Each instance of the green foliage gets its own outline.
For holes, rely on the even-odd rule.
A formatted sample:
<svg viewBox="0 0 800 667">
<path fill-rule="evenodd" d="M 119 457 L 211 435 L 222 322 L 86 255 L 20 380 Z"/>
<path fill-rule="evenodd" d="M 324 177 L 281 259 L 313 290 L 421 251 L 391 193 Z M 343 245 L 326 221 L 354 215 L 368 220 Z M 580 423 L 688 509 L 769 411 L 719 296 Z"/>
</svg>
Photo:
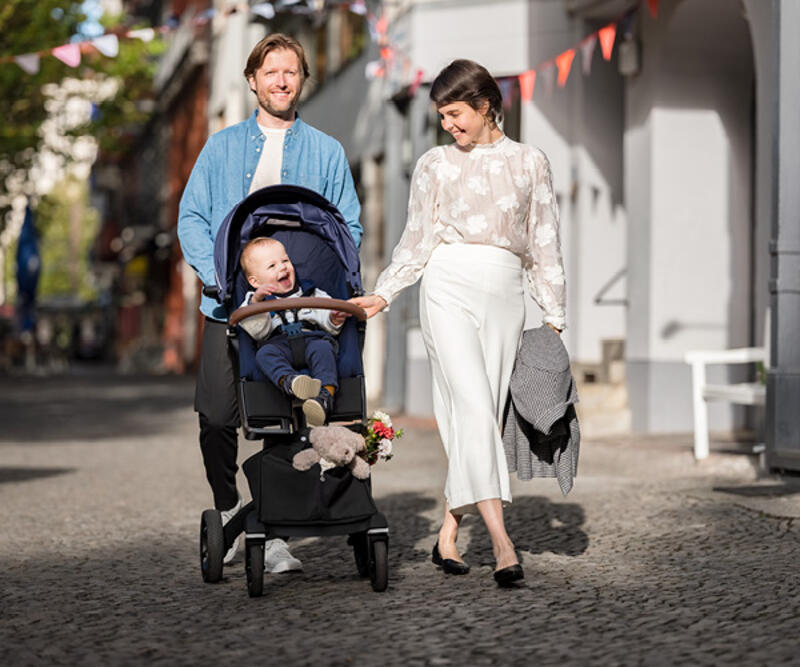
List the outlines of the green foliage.
<svg viewBox="0 0 800 667">
<path fill-rule="evenodd" d="M 26 168 L 30 165 L 40 141 L 36 131 L 46 116 L 44 105 L 45 100 L 41 90 L 43 84 L 63 78 L 71 69 L 53 57 L 42 57 L 40 72 L 35 75 L 27 74 L 13 62 L 0 64 L 0 117 L 3 121 L 0 125 L 0 160 L 7 160 L 16 168 Z M 77 5 L 63 0 L 6 0 L 0 9 L 0 33 L 3 37 L 0 57 L 13 56 L 35 52 L 67 42 L 83 16 L 76 12 Z M 55 9 L 64 10 L 64 15 L 58 22 L 52 18 L 51 13 Z"/>
<path fill-rule="evenodd" d="M 82 53 L 82 65 L 78 69 L 69 67 L 50 54 L 41 54 L 40 71 L 34 75 L 28 74 L 13 62 L 0 62 L 0 196 L 4 194 L 6 175 L 29 169 L 43 141 L 38 131 L 47 114 L 42 86 L 48 83 L 58 83 L 67 77 L 89 78 L 114 77 L 120 81 L 117 95 L 101 103 L 94 121 L 70 132 L 74 135 L 92 134 L 98 139 L 101 149 L 112 154 L 122 152 L 136 128 L 147 121 L 152 97 L 151 85 L 157 56 L 164 48 L 158 39 L 146 44 L 137 39 L 121 39 L 118 58 L 108 58 L 96 52 Z M 46 50 L 68 42 L 77 31 L 79 23 L 86 18 L 81 12 L 81 3 L 67 0 L 4 0 L 0 5 L 0 59 Z M 124 17 L 107 17 L 103 20 L 107 28 L 120 26 Z M 4 225 L 5 209 L 0 204 L 0 231 Z"/>
<path fill-rule="evenodd" d="M 89 255 L 99 227 L 99 217 L 96 210 L 88 206 L 88 188 L 86 183 L 72 178 L 56 186 L 51 193 L 43 197 L 38 206 L 36 223 L 39 234 L 39 249 L 41 261 L 41 271 L 38 289 L 39 302 L 56 297 L 68 297 L 84 302 L 93 300 L 96 296 Z"/>
</svg>

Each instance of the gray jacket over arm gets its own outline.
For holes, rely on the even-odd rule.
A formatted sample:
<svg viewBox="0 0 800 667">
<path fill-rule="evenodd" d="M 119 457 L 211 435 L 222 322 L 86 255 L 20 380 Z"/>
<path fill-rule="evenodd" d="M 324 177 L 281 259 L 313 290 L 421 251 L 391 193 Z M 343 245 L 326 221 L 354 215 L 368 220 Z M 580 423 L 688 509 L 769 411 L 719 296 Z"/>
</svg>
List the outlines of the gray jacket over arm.
<svg viewBox="0 0 800 667">
<path fill-rule="evenodd" d="M 569 357 L 559 335 L 547 325 L 524 331 L 511 378 L 508 399 L 503 422 L 503 441 L 509 472 L 516 471 L 519 479 L 529 480 L 535 477 L 556 477 L 564 496 L 570 491 L 577 471 L 580 435 L 574 404 L 578 401 L 577 391 L 570 369 Z"/>
</svg>

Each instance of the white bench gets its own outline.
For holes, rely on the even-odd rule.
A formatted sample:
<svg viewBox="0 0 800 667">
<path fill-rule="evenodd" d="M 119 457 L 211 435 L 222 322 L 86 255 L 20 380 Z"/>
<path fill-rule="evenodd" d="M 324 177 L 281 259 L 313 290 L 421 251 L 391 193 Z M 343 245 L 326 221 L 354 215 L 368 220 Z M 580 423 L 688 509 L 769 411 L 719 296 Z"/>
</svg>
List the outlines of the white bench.
<svg viewBox="0 0 800 667">
<path fill-rule="evenodd" d="M 766 365 L 768 355 L 766 349 L 750 347 L 717 351 L 691 351 L 685 354 L 685 360 L 692 368 L 694 424 L 694 455 L 697 460 L 707 458 L 709 451 L 708 418 L 706 401 L 726 401 L 730 403 L 746 405 L 766 405 L 766 386 L 758 383 L 709 384 L 706 379 L 706 366 L 710 364 L 734 364 L 762 362 Z"/>
</svg>

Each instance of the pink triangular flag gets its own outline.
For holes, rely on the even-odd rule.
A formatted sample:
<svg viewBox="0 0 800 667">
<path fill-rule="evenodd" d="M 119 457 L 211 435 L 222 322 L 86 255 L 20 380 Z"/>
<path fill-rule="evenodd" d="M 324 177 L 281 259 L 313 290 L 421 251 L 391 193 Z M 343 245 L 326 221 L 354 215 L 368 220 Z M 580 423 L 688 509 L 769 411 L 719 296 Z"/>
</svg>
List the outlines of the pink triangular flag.
<svg viewBox="0 0 800 667">
<path fill-rule="evenodd" d="M 119 52 L 119 43 L 117 35 L 113 34 L 107 34 L 91 40 L 91 43 L 100 53 L 108 57 L 116 57 Z"/>
<path fill-rule="evenodd" d="M 558 69 L 558 85 L 562 87 L 565 85 L 571 69 L 571 65 L 574 59 L 575 53 L 575 49 L 568 49 L 568 50 L 560 54 L 556 57 L 556 61 Z"/>
<path fill-rule="evenodd" d="M 607 61 L 611 59 L 612 52 L 616 34 L 616 23 L 611 23 L 600 29 L 597 34 L 598 34 L 600 40 L 603 57 Z"/>
<path fill-rule="evenodd" d="M 597 41 L 597 34 L 593 33 L 583 40 L 579 45 L 581 50 L 582 58 L 582 68 L 584 75 L 589 75 L 591 70 L 591 66 L 593 54 Z"/>
<path fill-rule="evenodd" d="M 546 92 L 548 96 L 552 95 L 555 73 L 555 66 L 553 62 L 549 61 L 540 69 L 540 73 L 544 78 Z"/>
<path fill-rule="evenodd" d="M 527 102 L 532 100 L 535 85 L 536 71 L 532 69 L 519 75 L 520 88 L 520 92 L 522 100 Z"/>
<path fill-rule="evenodd" d="M 71 43 L 53 48 L 50 53 L 67 65 L 71 67 L 76 67 L 81 63 L 80 46 L 76 43 Z"/>
<path fill-rule="evenodd" d="M 13 58 L 17 65 L 27 73 L 33 75 L 39 73 L 40 63 L 40 59 L 39 54 L 34 53 L 17 56 Z"/>
</svg>

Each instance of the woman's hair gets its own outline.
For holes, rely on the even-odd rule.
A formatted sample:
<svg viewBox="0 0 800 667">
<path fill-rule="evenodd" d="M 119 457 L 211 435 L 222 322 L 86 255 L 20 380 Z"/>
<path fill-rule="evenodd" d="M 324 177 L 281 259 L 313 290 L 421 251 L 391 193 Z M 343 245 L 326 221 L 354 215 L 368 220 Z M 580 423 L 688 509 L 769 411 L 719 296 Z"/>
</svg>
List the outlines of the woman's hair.
<svg viewBox="0 0 800 667">
<path fill-rule="evenodd" d="M 261 66 L 266 56 L 272 51 L 285 49 L 293 51 L 297 56 L 302 76 L 303 81 L 309 77 L 309 68 L 302 45 L 296 39 L 281 33 L 275 33 L 266 36 L 255 45 L 248 58 L 244 72 L 245 78 L 249 79 Z"/>
<path fill-rule="evenodd" d="M 459 59 L 452 62 L 439 73 L 434 80 L 430 92 L 430 97 L 438 108 L 456 102 L 464 102 L 468 104 L 474 109 L 479 110 L 483 102 L 487 101 L 489 105 L 487 115 L 492 121 L 499 122 L 502 117 L 502 95 L 496 81 L 484 67 L 473 61 L 465 59 Z"/>
</svg>

